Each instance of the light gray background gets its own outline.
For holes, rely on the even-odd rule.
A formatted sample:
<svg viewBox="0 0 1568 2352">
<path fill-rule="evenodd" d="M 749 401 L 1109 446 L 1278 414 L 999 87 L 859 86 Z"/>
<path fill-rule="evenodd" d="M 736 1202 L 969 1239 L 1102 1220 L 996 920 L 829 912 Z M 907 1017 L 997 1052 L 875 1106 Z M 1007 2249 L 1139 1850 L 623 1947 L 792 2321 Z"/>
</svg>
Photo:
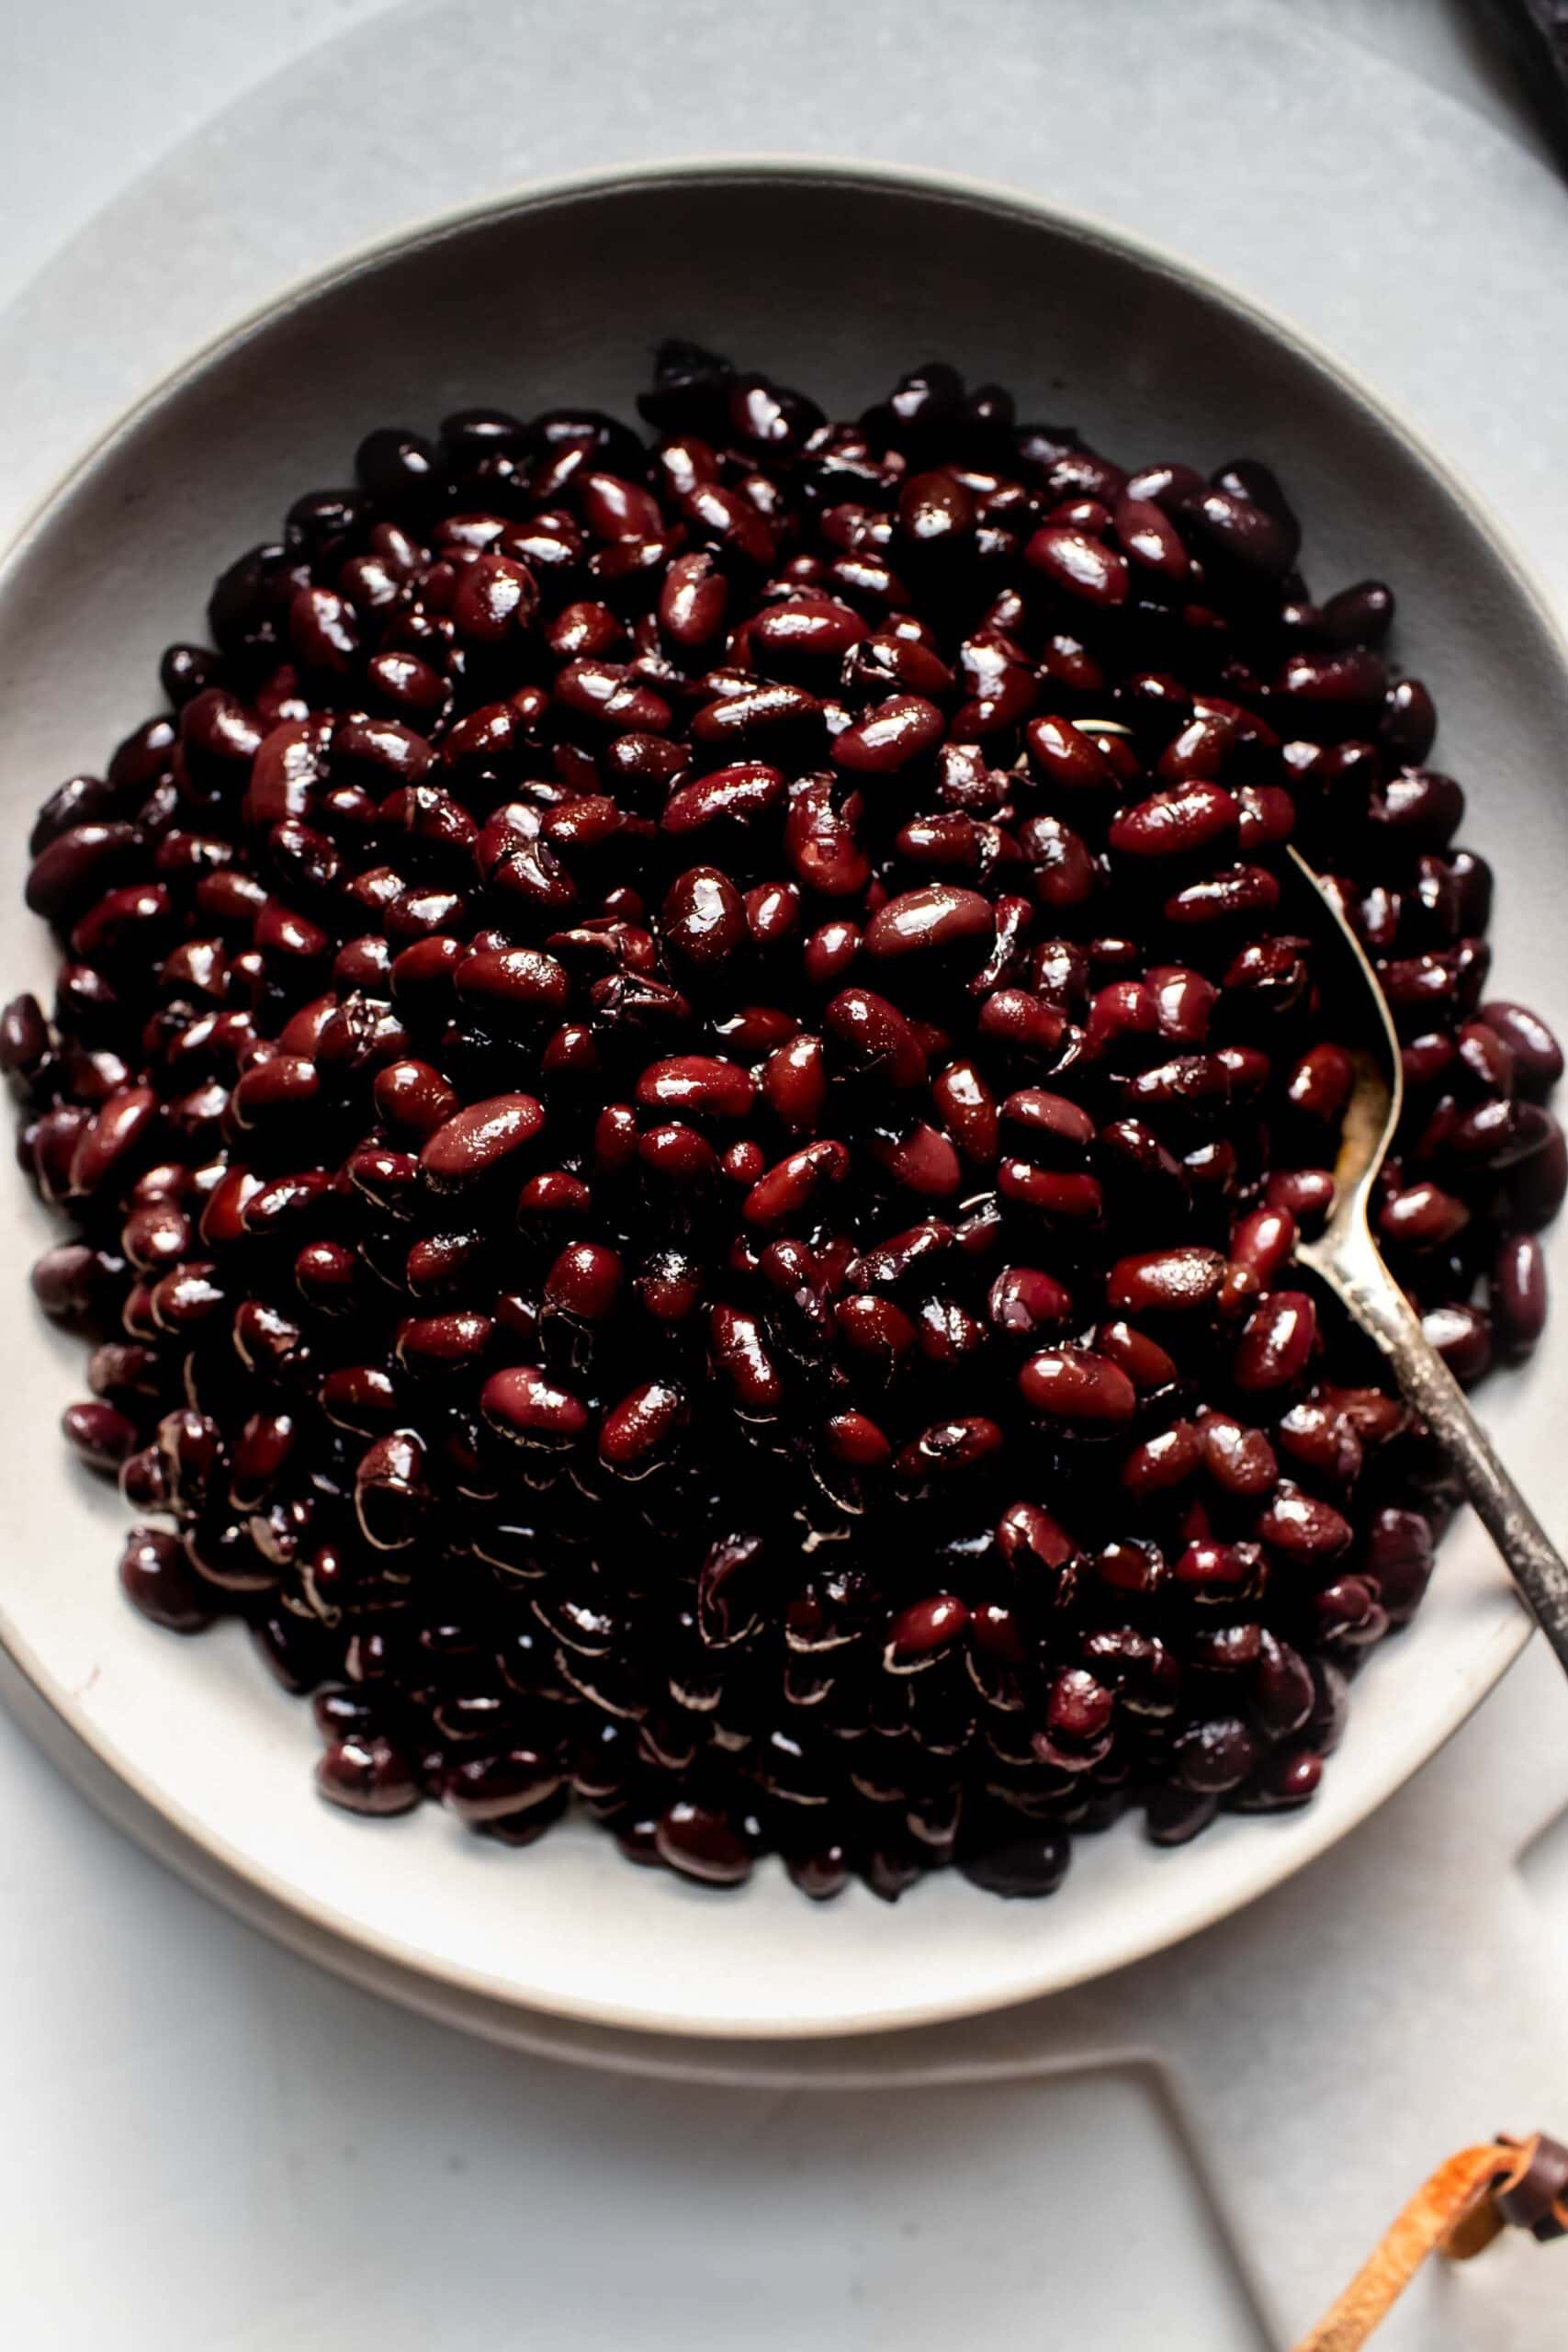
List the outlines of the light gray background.
<svg viewBox="0 0 1568 2352">
<path fill-rule="evenodd" d="M 969 2087 L 858 2094 L 693 2089 L 621 2081 L 497 2053 L 383 2007 L 291 1960 L 200 1901 L 109 1830 L 0 1715 L 1 2341 L 37 2347 L 334 2352 L 349 2335 L 389 2352 L 444 2352 L 481 2339 L 546 2352 L 788 2346 L 1101 2346 L 1211 2352 L 1283 2346 L 1329 2296 L 1428 2160 L 1495 2126 L 1568 2125 L 1568 1751 L 1561 1690 L 1538 1646 L 1448 1754 L 1345 1849 L 1225 1929 L 1090 1993 L 932 2042 L 932 2063 L 974 2069 L 1084 2059 L 1077 2075 Z M 1416 414 L 1495 501 L 1568 604 L 1568 516 L 1561 388 L 1568 360 L 1568 193 L 1454 0 L 799 0 L 786 14 L 685 1 L 570 7 L 454 0 L 387 12 L 377 0 L 61 0 L 34 11 L 0 0 L 0 528 L 8 528 L 93 430 L 198 337 L 346 244 L 530 175 L 661 153 L 794 147 L 953 165 L 1057 194 L 1169 241 L 1314 326 Z M 1380 2340 L 1395 2352 L 1547 2352 L 1562 2342 L 1568 2260 L 1519 2245 L 1422 2287 Z"/>
</svg>

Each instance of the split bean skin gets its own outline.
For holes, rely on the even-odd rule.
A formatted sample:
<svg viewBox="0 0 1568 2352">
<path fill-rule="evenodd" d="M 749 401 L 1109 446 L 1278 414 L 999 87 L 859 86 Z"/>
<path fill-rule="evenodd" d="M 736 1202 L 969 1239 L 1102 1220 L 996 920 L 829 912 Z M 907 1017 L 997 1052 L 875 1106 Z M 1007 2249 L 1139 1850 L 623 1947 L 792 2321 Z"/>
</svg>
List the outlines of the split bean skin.
<svg viewBox="0 0 1568 2352">
<path fill-rule="evenodd" d="M 119 1562 L 123 1592 L 175 1634 L 237 1615 L 286 1690 L 312 1694 L 323 1798 L 368 1820 L 435 1802 L 467 1832 L 522 1848 L 575 1809 L 635 1862 L 726 1889 L 772 1852 L 815 1901 L 857 1879 L 889 1901 L 939 1867 L 1011 1898 L 1052 1893 L 1081 1833 L 1136 1810 L 1157 1844 L 1184 1843 L 1219 1815 L 1307 1803 L 1341 1731 L 1347 1683 L 1418 1605 L 1455 1490 L 1372 1356 L 1292 1254 L 1325 1212 L 1357 1037 L 1339 1035 L 1280 881 L 1292 839 L 1331 876 L 1384 981 L 1404 1045 L 1407 1107 L 1373 1213 L 1390 1267 L 1462 1380 L 1531 1354 L 1548 1313 L 1540 1232 L 1568 1191 L 1568 1145 L 1548 1104 L 1563 1057 L 1544 1022 L 1490 987 L 1490 870 L 1465 846 L 1461 786 L 1432 764 L 1436 707 L 1397 667 L 1395 590 L 1371 579 L 1310 599 L 1294 515 L 1265 465 L 1124 467 L 933 361 L 852 421 L 689 345 L 666 345 L 639 409 L 652 439 L 595 411 L 479 411 L 367 435 L 351 490 L 310 492 L 214 586 L 208 646 L 171 646 L 159 673 L 169 705 L 43 805 L 27 895 L 61 945 L 55 996 L 0 1012 L 22 1168 L 63 1225 L 32 1275 L 37 1306 L 89 1343 L 88 1395 L 63 1417 L 85 1475 L 116 1477 L 138 1521 Z"/>
</svg>

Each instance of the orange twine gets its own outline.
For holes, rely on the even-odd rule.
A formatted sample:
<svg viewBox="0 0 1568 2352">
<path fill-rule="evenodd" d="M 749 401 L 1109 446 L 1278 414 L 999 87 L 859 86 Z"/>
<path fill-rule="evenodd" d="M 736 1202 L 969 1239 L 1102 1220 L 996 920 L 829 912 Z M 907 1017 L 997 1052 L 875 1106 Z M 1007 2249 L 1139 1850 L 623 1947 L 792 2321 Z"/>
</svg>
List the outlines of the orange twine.
<svg viewBox="0 0 1568 2352">
<path fill-rule="evenodd" d="M 1508 2222 L 1529 2229 L 1540 2241 L 1568 2234 L 1568 2150 L 1540 2133 L 1523 2143 L 1506 2137 L 1456 2153 L 1435 2171 L 1397 2216 L 1363 2267 L 1324 2317 L 1301 2338 L 1293 2352 L 1359 2352 L 1428 2256 L 1437 2249 L 1455 2260 L 1468 2259 L 1483 2251 Z"/>
</svg>

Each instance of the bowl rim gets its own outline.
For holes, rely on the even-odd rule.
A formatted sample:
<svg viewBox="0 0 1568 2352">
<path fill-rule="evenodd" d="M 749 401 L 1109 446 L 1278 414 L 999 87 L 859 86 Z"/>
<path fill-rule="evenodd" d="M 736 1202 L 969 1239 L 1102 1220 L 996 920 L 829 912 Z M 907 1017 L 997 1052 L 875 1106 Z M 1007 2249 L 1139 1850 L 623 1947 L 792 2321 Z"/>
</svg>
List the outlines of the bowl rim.
<svg viewBox="0 0 1568 2352">
<path fill-rule="evenodd" d="M 637 160 L 521 181 L 481 199 L 422 214 L 284 285 L 191 346 L 71 457 L 0 547 L 0 601 L 35 543 L 90 475 L 170 399 L 300 307 L 419 250 L 500 219 L 652 185 L 817 184 L 936 198 L 1052 230 L 1169 280 L 1244 321 L 1360 407 L 1409 451 L 1493 551 L 1568 680 L 1568 625 L 1539 571 L 1486 500 L 1397 403 L 1292 317 L 1171 248 L 1091 210 L 976 175 L 807 153 L 720 152 Z M 1342 1813 L 1298 1815 L 1272 1854 L 1262 1843 L 1240 1895 L 1218 1889 L 1174 1916 L 1151 1906 L 1148 1923 L 1109 1964 L 1088 1961 L 1064 1971 L 1043 1964 L 1008 1989 L 908 2003 L 897 2009 L 779 2020 L 682 2019 L 626 2004 L 520 1991 L 507 1979 L 432 1955 L 306 1894 L 197 1820 L 96 1728 L 75 1694 L 58 1690 L 0 1600 L 0 1645 L 68 1739 L 74 1738 L 175 1835 L 168 1849 L 118 1823 L 193 1884 L 278 1939 L 360 1984 L 378 1961 L 444 1987 L 450 1995 L 546 2017 L 659 2037 L 739 2041 L 826 2040 L 942 2024 L 1020 2005 L 1115 1973 L 1201 1933 L 1280 1885 L 1359 1826 L 1445 1746 L 1514 1663 L 1535 1630 L 1523 1604 L 1499 1622 L 1448 1701 L 1438 1736 L 1422 1754 L 1386 1762 Z M 265 1913 L 243 1900 L 248 1888 L 263 1898 Z M 50 1753 L 84 1786 L 51 1743 Z"/>
</svg>

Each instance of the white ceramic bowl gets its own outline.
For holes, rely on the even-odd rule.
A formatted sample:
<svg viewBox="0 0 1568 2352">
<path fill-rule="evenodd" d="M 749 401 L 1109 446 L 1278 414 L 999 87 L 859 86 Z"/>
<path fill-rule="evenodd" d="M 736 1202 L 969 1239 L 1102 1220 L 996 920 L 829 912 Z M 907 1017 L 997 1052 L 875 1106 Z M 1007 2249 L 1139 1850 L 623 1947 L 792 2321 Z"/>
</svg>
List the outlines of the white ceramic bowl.
<svg viewBox="0 0 1568 2352">
<path fill-rule="evenodd" d="M 547 187 L 360 255 L 243 323 L 152 393 L 57 492 L 0 571 L 0 948 L 6 986 L 47 983 L 49 945 L 20 903 L 31 811 L 61 775 L 93 765 L 156 701 L 155 662 L 170 638 L 200 634 L 208 584 L 234 548 L 266 536 L 299 489 L 343 478 L 362 431 L 489 399 L 525 412 L 569 399 L 626 412 L 662 334 L 694 335 L 807 386 L 835 413 L 853 412 L 931 353 L 1017 387 L 1022 413 L 1071 417 L 1111 452 L 1213 462 L 1245 451 L 1274 463 L 1306 518 L 1309 573 L 1332 586 L 1376 571 L 1400 594 L 1399 653 L 1433 684 L 1444 713 L 1439 757 L 1472 787 L 1472 836 L 1499 869 L 1498 985 L 1556 1016 L 1566 1012 L 1559 906 L 1568 865 L 1568 804 L 1558 777 L 1568 725 L 1568 653 L 1518 562 L 1467 492 L 1373 395 L 1290 328 L 1171 259 L 1092 224 L 987 188 L 816 164 L 684 166 Z M 1376 1657 L 1356 1689 L 1350 1732 L 1313 1808 L 1287 1819 L 1224 1819 L 1191 1849 L 1158 1853 L 1131 1826 L 1079 1845 L 1065 1891 L 1045 1905 L 999 1904 L 948 1873 L 886 1908 L 857 1887 L 826 1911 L 806 1904 L 772 1864 L 736 1896 L 627 1868 L 600 1833 L 569 1825 L 521 1857 L 470 1838 L 432 1807 L 399 1825 L 357 1824 L 315 1799 L 309 1714 L 276 1692 L 233 1626 L 190 1645 L 155 1632 L 122 1604 L 111 1575 L 126 1515 L 114 1494 L 68 1462 L 53 1423 L 82 1381 L 79 1350 L 31 1311 L 25 1269 L 55 1228 L 18 1179 L 0 1186 L 0 1253 L 11 1304 L 11 1393 L 0 1424 L 0 1636 L 57 1716 L 177 1834 L 328 1950 L 479 2000 L 669 2033 L 781 2037 L 848 2033 L 980 2011 L 1102 1973 L 1214 1921 L 1314 1858 L 1381 1802 L 1452 1732 L 1518 1651 L 1526 1622 L 1478 1530 L 1456 1529 L 1416 1628 Z M 1487 1386 L 1483 1409 L 1527 1487 L 1551 1500 L 1556 1430 L 1542 1364 Z"/>
</svg>

